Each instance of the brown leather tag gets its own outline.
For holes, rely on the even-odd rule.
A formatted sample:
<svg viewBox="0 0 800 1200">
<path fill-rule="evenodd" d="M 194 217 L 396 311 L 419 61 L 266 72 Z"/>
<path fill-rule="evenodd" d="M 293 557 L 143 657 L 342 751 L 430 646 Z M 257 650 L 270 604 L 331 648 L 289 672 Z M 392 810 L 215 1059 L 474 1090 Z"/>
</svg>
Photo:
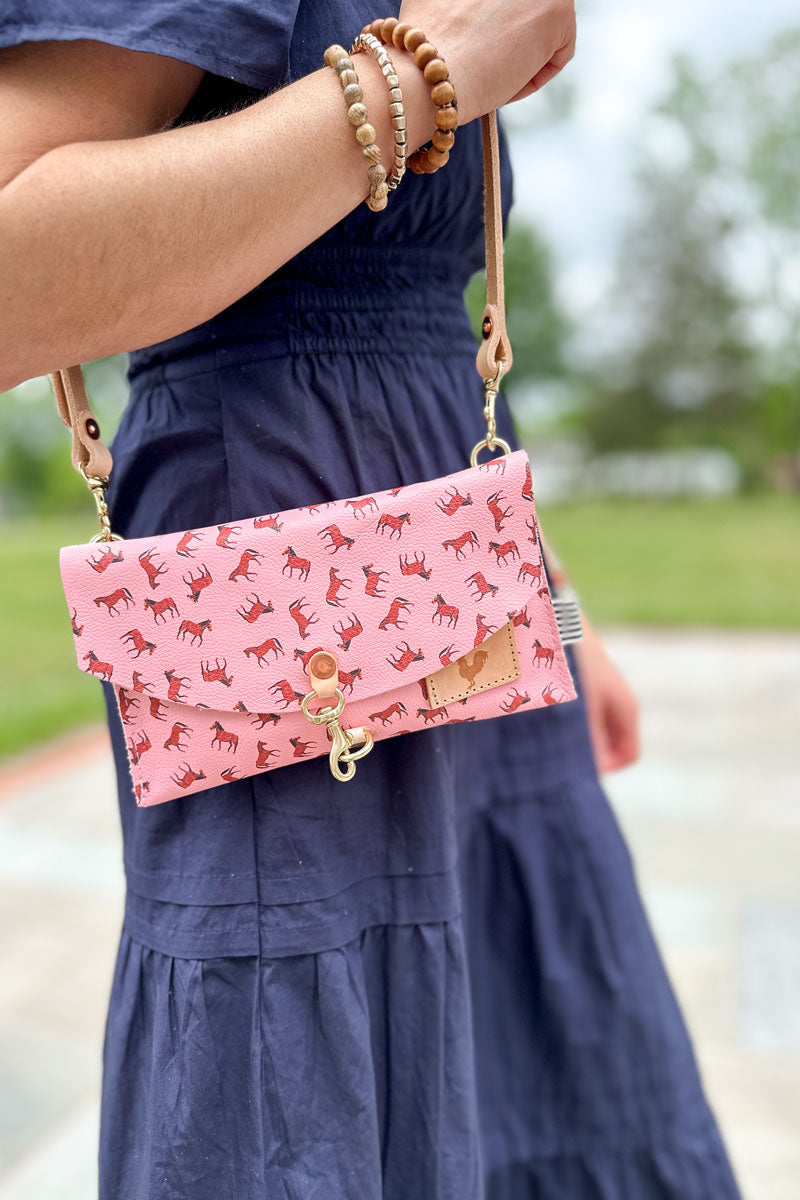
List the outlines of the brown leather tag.
<svg viewBox="0 0 800 1200">
<path fill-rule="evenodd" d="M 513 623 L 509 621 L 486 639 L 475 649 L 425 677 L 430 707 L 439 707 L 473 694 L 519 678 L 521 673 Z"/>
</svg>

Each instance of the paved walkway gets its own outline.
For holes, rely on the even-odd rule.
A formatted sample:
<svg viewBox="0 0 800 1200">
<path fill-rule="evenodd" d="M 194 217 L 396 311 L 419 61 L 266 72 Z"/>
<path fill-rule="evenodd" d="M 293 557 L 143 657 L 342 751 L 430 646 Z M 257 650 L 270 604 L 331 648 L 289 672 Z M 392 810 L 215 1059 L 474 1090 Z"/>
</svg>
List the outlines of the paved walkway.
<svg viewBox="0 0 800 1200">
<path fill-rule="evenodd" d="M 642 763 L 607 782 L 633 851 L 646 900 L 693 1034 L 710 1094 L 741 1177 L 746 1200 L 797 1200 L 800 1195 L 800 875 L 800 761 L 800 636 L 618 632 L 608 642 L 637 689 L 643 704 L 644 754 Z M 123 886 L 113 781 L 105 739 L 94 734 L 0 775 L 0 1200 L 90 1200 L 94 1196 L 101 1041 L 107 995 L 122 913 Z"/>
</svg>

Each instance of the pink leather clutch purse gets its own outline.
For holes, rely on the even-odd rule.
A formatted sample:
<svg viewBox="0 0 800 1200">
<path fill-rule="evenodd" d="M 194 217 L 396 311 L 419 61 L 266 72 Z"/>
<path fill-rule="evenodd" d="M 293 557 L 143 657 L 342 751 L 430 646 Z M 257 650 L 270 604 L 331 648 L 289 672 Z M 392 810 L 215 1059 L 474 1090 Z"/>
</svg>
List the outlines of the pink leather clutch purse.
<svg viewBox="0 0 800 1200">
<path fill-rule="evenodd" d="M 459 473 L 387 491 L 171 535 L 62 549 L 61 572 L 76 631 L 79 664 L 84 671 L 114 684 L 124 724 L 137 800 L 145 806 L 334 750 L 325 728 L 309 721 L 300 704 L 314 686 L 308 669 L 315 655 L 335 661 L 336 683 L 345 703 L 337 720 L 349 730 L 368 730 L 373 741 L 442 724 L 493 717 L 572 699 L 575 695 L 543 569 L 527 454 L 520 450 Z"/>
<path fill-rule="evenodd" d="M 495 434 L 494 405 L 501 374 L 512 361 L 504 325 L 496 115 L 483 119 L 487 228 L 487 302 L 477 367 L 485 379 L 487 435 L 473 450 L 470 468 L 446 476 L 365 495 L 126 542 L 112 535 L 104 495 L 112 462 L 88 403 L 79 366 L 52 376 L 61 415 L 73 431 L 73 461 L 95 494 L 102 532 L 92 543 L 61 549 L 61 571 L 81 669 L 115 686 L 138 804 L 148 806 L 325 754 L 336 779 L 351 779 L 358 761 L 383 739 L 445 724 L 497 717 L 572 700 L 576 695 L 562 644 L 580 636 L 580 615 L 569 595 L 550 596 L 558 573 L 546 575 L 527 453 L 511 448 Z M 483 447 L 505 453 L 480 464 L 477 458 Z"/>
</svg>

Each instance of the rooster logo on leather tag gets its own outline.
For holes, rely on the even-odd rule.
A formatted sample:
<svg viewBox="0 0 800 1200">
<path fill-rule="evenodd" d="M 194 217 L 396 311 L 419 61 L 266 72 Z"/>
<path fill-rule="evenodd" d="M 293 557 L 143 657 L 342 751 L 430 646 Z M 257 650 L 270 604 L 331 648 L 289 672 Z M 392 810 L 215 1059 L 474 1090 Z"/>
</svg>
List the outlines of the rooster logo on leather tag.
<svg viewBox="0 0 800 1200">
<path fill-rule="evenodd" d="M 435 707 L 459 700 L 477 692 L 484 691 L 504 683 L 520 678 L 521 672 L 513 625 L 513 621 L 509 621 L 483 641 L 480 646 L 425 677 L 429 703 Z"/>
</svg>

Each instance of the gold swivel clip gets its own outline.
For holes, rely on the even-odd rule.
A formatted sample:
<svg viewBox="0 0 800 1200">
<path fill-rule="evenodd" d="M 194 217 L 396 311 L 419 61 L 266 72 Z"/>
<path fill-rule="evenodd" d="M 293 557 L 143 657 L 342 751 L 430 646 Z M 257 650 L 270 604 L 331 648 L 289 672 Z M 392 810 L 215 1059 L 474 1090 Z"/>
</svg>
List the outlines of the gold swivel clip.
<svg viewBox="0 0 800 1200">
<path fill-rule="evenodd" d="M 114 541 L 123 541 L 122 537 L 112 532 L 109 512 L 106 500 L 106 491 L 109 481 L 108 476 L 100 476 L 88 475 L 82 465 L 77 468 L 85 481 L 94 499 L 100 524 L 100 532 L 90 539 L 91 543 Z"/>
<path fill-rule="evenodd" d="M 355 775 L 355 762 L 368 754 L 374 744 L 373 734 L 367 727 L 346 728 L 341 725 L 339 719 L 345 707 L 344 695 L 338 686 L 338 666 L 335 656 L 326 651 L 319 651 L 309 659 L 308 672 L 313 688 L 302 698 L 301 707 L 304 716 L 315 725 L 325 725 L 331 744 L 329 756 L 330 769 L 336 780 L 347 781 Z M 335 705 L 325 705 L 316 712 L 310 712 L 309 705 L 314 698 L 323 699 L 335 698 Z"/>
<path fill-rule="evenodd" d="M 511 453 L 511 448 L 508 442 L 496 434 L 496 418 L 495 411 L 496 401 L 504 368 L 503 362 L 498 359 L 498 368 L 494 377 L 484 381 L 484 394 L 485 400 L 483 413 L 487 428 L 486 436 L 473 447 L 470 456 L 470 465 L 474 467 L 478 466 L 478 457 L 481 451 L 485 448 L 492 452 L 498 448 L 505 454 Z"/>
</svg>

